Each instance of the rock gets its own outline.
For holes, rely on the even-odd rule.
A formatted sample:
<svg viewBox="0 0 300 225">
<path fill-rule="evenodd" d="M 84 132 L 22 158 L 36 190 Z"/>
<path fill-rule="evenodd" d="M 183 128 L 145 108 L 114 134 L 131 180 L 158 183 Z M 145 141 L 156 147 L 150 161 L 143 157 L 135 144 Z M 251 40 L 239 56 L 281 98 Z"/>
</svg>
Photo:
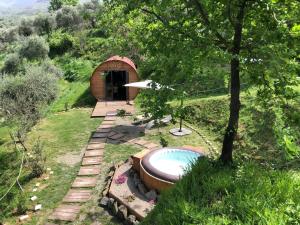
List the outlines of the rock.
<svg viewBox="0 0 300 225">
<path fill-rule="evenodd" d="M 155 126 L 155 121 L 154 120 L 150 120 L 152 121 L 148 122 L 145 128 L 146 129 L 150 130 L 151 129 Z"/>
<path fill-rule="evenodd" d="M 170 115 L 168 115 L 162 119 L 161 122 L 167 124 L 172 120 L 172 116 Z"/>
<path fill-rule="evenodd" d="M 107 205 L 109 209 L 112 209 L 115 201 L 113 198 L 109 198 L 108 205 Z"/>
<path fill-rule="evenodd" d="M 109 198 L 107 197 L 103 197 L 100 201 L 100 206 L 103 207 L 107 207 L 108 206 Z"/>
<path fill-rule="evenodd" d="M 133 182 L 136 187 L 138 187 L 138 186 L 141 182 L 141 181 L 137 173 L 135 173 L 133 177 Z"/>
<path fill-rule="evenodd" d="M 157 194 L 155 190 L 151 190 L 144 195 L 146 196 L 148 200 L 152 200 L 156 201 L 157 197 Z"/>
<path fill-rule="evenodd" d="M 34 192 L 38 191 L 37 190 L 37 188 L 35 188 L 31 191 Z"/>
<path fill-rule="evenodd" d="M 36 205 L 35 204 L 34 210 L 37 211 L 42 209 L 42 205 L 40 204 Z"/>
<path fill-rule="evenodd" d="M 139 183 L 137 186 L 138 189 L 140 193 L 144 195 L 147 191 L 144 185 L 145 184 Z"/>
<path fill-rule="evenodd" d="M 34 201 L 37 200 L 37 196 L 34 196 L 30 198 L 32 200 L 30 201 Z"/>
<path fill-rule="evenodd" d="M 133 225 L 135 223 L 136 219 L 137 218 L 133 215 L 129 215 L 126 220 L 126 225 Z"/>
<path fill-rule="evenodd" d="M 18 220 L 23 221 L 29 218 L 29 215 L 23 215 L 18 218 L 20 219 Z"/>
<path fill-rule="evenodd" d="M 107 176 L 107 180 L 112 177 L 113 177 L 115 171 L 113 169 L 112 172 L 111 170 Z"/>
<path fill-rule="evenodd" d="M 118 211 L 118 206 L 117 201 L 115 201 L 112 208 L 112 211 L 114 215 L 117 215 Z"/>
<path fill-rule="evenodd" d="M 107 196 L 109 189 L 110 188 L 105 187 L 103 191 L 102 190 L 102 195 L 103 197 Z"/>
<path fill-rule="evenodd" d="M 127 215 L 128 211 L 126 206 L 122 205 L 121 204 L 118 208 L 117 217 L 121 219 L 121 220 L 125 220 L 127 219 Z"/>
</svg>

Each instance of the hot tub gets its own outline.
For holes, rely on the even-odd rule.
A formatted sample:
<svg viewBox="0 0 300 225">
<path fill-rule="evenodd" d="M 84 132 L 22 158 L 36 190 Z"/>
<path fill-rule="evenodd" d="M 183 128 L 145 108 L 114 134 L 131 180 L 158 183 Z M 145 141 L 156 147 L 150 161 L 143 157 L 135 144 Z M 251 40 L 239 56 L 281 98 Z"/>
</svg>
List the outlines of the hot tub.
<svg viewBox="0 0 300 225">
<path fill-rule="evenodd" d="M 200 157 L 204 155 L 202 153 L 194 150 L 183 148 L 163 148 L 161 149 L 152 151 L 145 156 L 141 161 L 140 170 L 140 174 L 142 179 L 148 188 L 152 189 L 161 190 L 165 189 L 171 186 L 175 182 L 179 180 L 186 172 L 189 168 L 192 162 L 196 161 Z"/>
</svg>

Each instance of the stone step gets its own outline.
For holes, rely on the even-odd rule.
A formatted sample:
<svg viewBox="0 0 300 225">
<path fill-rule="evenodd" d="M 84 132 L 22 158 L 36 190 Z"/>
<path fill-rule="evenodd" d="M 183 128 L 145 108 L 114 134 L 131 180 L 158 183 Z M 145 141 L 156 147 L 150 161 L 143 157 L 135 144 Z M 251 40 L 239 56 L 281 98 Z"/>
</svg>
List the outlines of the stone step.
<svg viewBox="0 0 300 225">
<path fill-rule="evenodd" d="M 106 143 L 107 138 L 91 138 L 89 142 L 91 144 Z"/>
<path fill-rule="evenodd" d="M 120 139 L 124 137 L 124 134 L 118 133 L 116 134 L 109 137 L 109 138 L 113 140 L 117 140 Z"/>
<path fill-rule="evenodd" d="M 104 121 L 115 121 L 117 118 L 118 117 L 112 116 L 106 116 L 104 119 Z"/>
<path fill-rule="evenodd" d="M 98 157 L 100 156 L 96 157 L 84 157 L 82 161 L 82 165 L 84 166 L 85 165 L 97 165 L 101 164 L 102 160 L 102 157 Z"/>
<path fill-rule="evenodd" d="M 96 131 L 99 133 L 107 133 L 111 132 L 112 128 L 98 128 Z"/>
<path fill-rule="evenodd" d="M 108 133 L 95 132 L 92 136 L 94 138 L 106 138 L 108 135 Z"/>
<path fill-rule="evenodd" d="M 93 166 L 84 166 L 80 167 L 80 169 L 78 175 L 81 176 L 96 175 L 100 174 L 101 170 L 101 167 L 99 165 L 95 165 Z"/>
<path fill-rule="evenodd" d="M 60 205 L 59 207 L 55 209 L 53 213 L 52 213 L 48 219 L 53 220 L 71 221 L 75 221 L 75 220 L 77 216 L 80 211 L 80 205 Z"/>
<path fill-rule="evenodd" d="M 86 202 L 90 199 L 92 194 L 92 190 L 81 190 L 71 189 L 64 198 L 63 201 L 63 202 L 74 203 L 78 202 L 79 203 Z"/>
<path fill-rule="evenodd" d="M 115 121 L 104 121 L 100 124 L 103 125 L 115 125 Z"/>
<path fill-rule="evenodd" d="M 103 156 L 103 149 L 99 149 L 101 150 L 90 150 L 85 152 L 84 156 L 87 157 L 102 156 Z"/>
<path fill-rule="evenodd" d="M 73 188 L 78 188 L 91 187 L 95 187 L 97 182 L 97 177 L 76 177 L 75 180 L 72 185 Z"/>
<path fill-rule="evenodd" d="M 144 144 L 143 146 L 149 149 L 152 149 L 159 148 L 159 145 L 158 145 L 154 143 L 146 143 L 148 144 Z"/>
<path fill-rule="evenodd" d="M 93 150 L 104 149 L 105 145 L 105 143 L 94 143 L 92 144 L 88 144 L 87 148 L 85 149 L 89 150 Z"/>
<path fill-rule="evenodd" d="M 113 124 L 109 125 L 101 125 L 97 128 L 100 129 L 106 129 L 115 127 L 115 125 L 111 125 Z"/>
</svg>

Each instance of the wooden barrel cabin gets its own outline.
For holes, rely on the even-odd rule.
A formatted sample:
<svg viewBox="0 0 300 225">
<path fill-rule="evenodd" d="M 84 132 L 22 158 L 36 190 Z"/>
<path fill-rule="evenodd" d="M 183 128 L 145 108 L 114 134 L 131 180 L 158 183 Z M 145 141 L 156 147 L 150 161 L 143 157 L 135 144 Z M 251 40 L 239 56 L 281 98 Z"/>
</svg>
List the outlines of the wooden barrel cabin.
<svg viewBox="0 0 300 225">
<path fill-rule="evenodd" d="M 116 100 L 118 101 L 133 100 L 138 93 L 138 89 L 131 87 L 124 87 L 125 84 L 139 81 L 138 80 L 138 76 L 135 64 L 128 57 L 113 56 L 108 59 L 102 63 L 96 68 L 91 77 L 90 82 L 90 86 L 92 94 L 97 100 L 101 100 L 112 101 Z"/>
</svg>

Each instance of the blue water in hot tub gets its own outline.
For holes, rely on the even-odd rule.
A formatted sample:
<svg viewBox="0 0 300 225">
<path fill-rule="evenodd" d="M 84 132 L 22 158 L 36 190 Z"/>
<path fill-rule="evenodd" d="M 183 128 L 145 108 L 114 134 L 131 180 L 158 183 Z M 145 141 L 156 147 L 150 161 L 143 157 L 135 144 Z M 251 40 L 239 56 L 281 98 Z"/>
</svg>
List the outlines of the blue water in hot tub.
<svg viewBox="0 0 300 225">
<path fill-rule="evenodd" d="M 151 156 L 149 160 L 150 164 L 158 170 L 164 173 L 177 176 L 182 176 L 189 168 L 192 162 L 197 161 L 198 157 L 202 156 L 201 154 L 193 151 L 179 149 L 175 149 L 167 148 L 168 149 L 163 149 L 156 152 Z"/>
</svg>

